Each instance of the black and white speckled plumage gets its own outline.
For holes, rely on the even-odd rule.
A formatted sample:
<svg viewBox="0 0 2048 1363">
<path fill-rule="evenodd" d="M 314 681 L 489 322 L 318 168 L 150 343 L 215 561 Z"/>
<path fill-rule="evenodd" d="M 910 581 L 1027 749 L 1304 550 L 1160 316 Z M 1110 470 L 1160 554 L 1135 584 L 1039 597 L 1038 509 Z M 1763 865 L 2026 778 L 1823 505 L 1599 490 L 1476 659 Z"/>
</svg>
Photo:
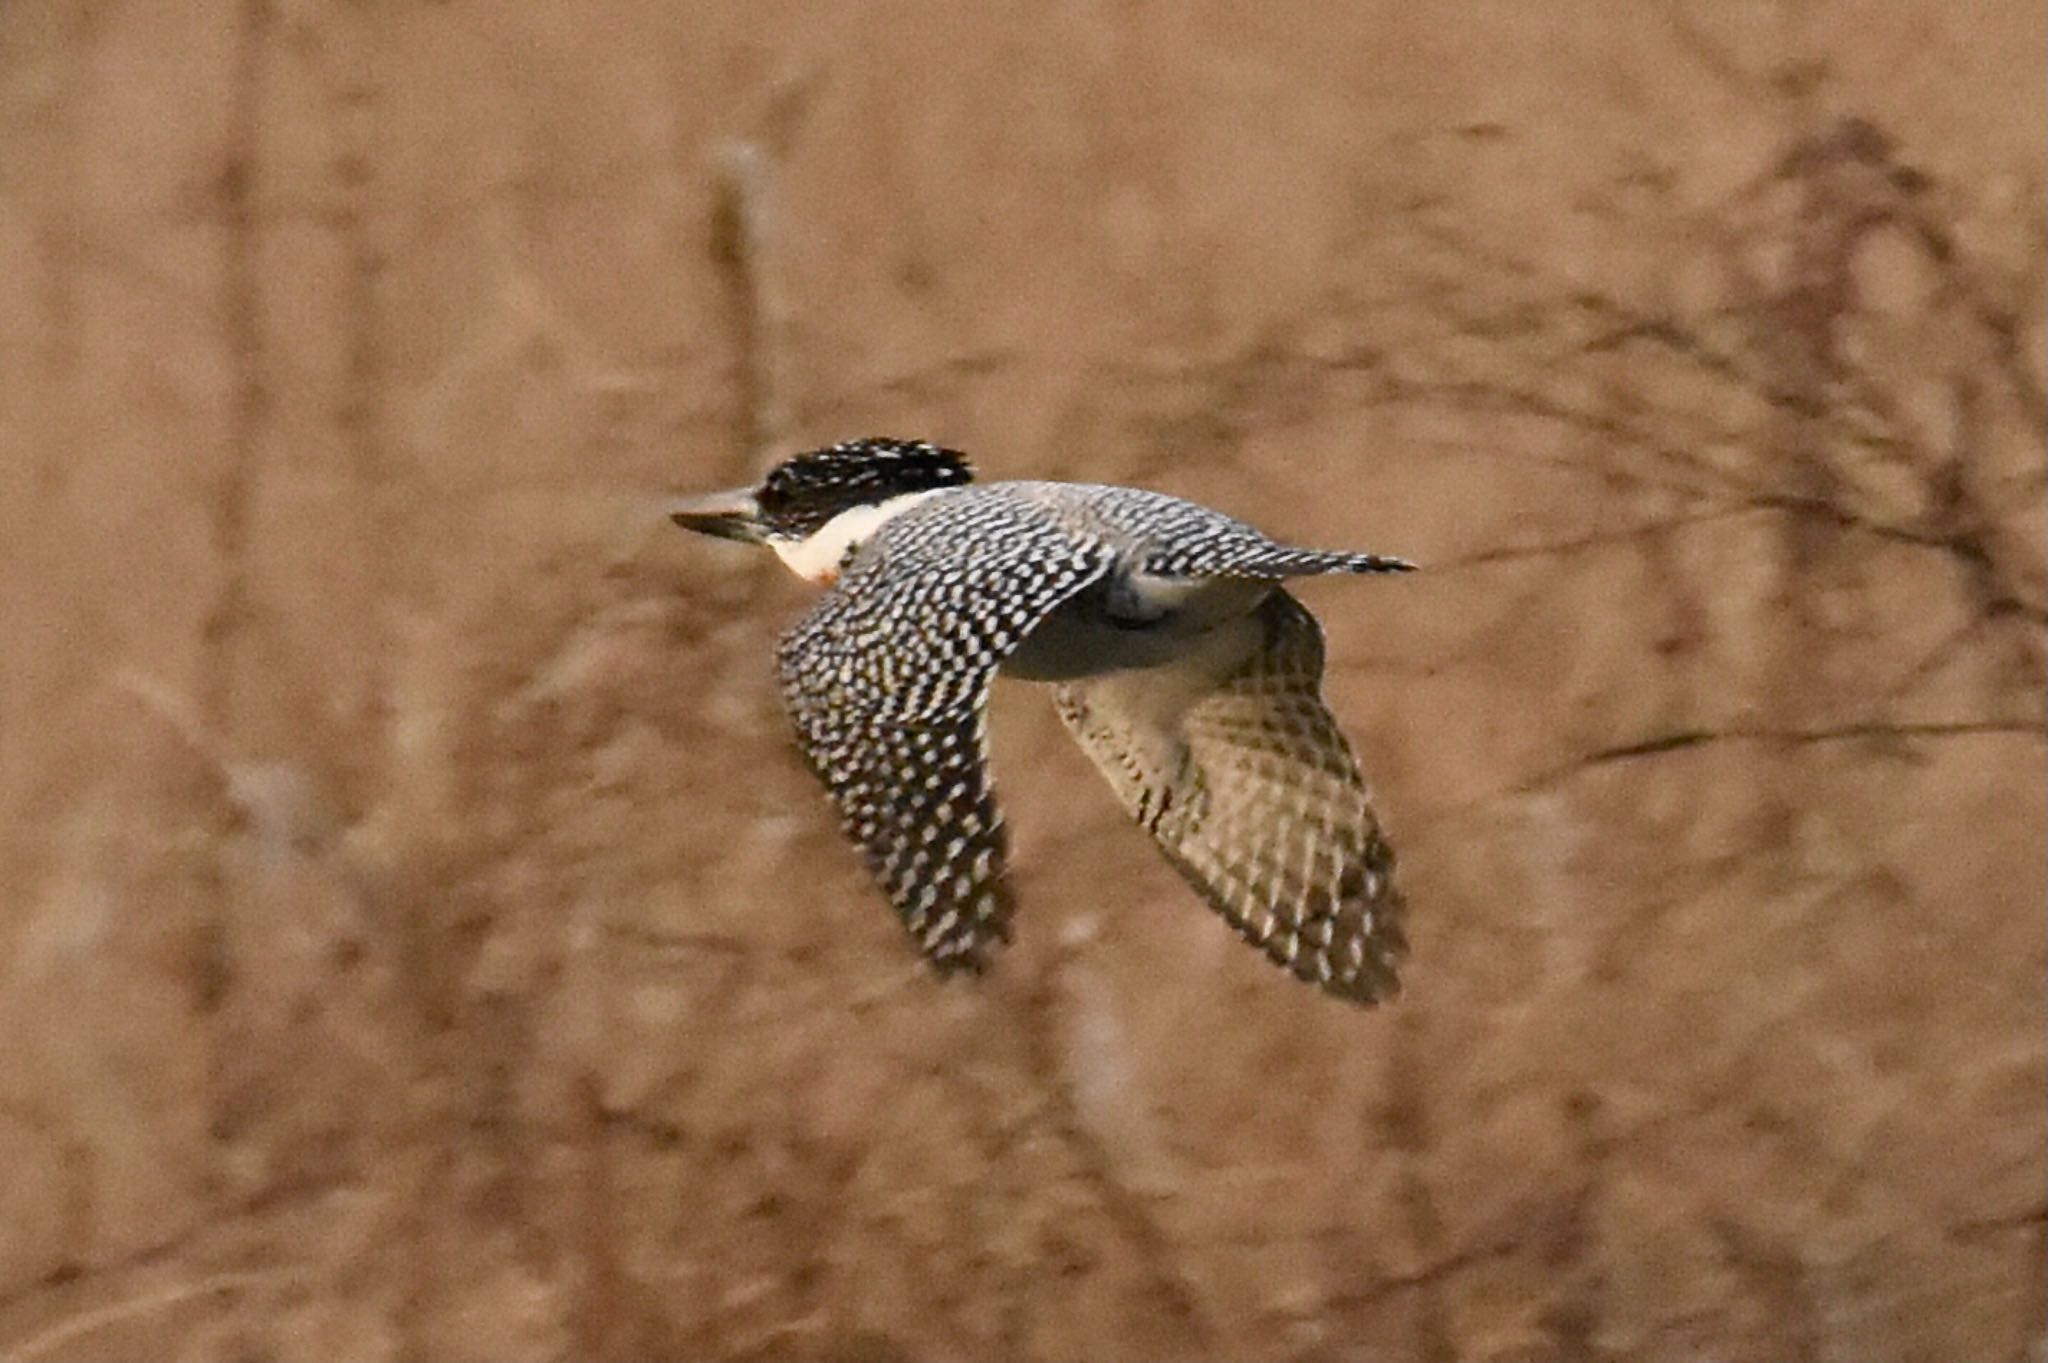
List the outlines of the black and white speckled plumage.
<svg viewBox="0 0 2048 1363">
<path fill-rule="evenodd" d="M 950 493 L 896 518 L 855 555 L 837 583 L 785 637 L 777 653 L 784 696 L 801 747 L 840 811 L 842 824 L 923 951 L 942 967 L 982 967 L 991 944 L 1008 936 L 1009 905 L 1002 882 L 1007 838 L 986 776 L 985 703 L 997 669 L 1049 612 L 1105 574 L 1110 561 L 1094 544 L 1074 539 L 996 487 Z"/>
<path fill-rule="evenodd" d="M 1055 682 L 1060 714 L 1131 813 L 1193 886 L 1245 937 L 1299 977 L 1361 1003 L 1391 993 L 1402 945 L 1392 863 L 1352 753 L 1320 699 L 1323 649 L 1316 621 L 1277 584 L 1290 576 L 1405 569 L 1399 559 L 1289 548 L 1224 515 L 1176 498 L 1123 487 L 1037 482 L 958 485 L 950 451 L 936 462 L 903 442 L 887 442 L 872 499 L 923 492 L 849 551 L 836 581 L 777 650 L 782 686 L 801 749 L 838 807 L 842 825 L 923 952 L 941 969 L 980 969 L 1009 931 L 1005 828 L 987 778 L 985 708 L 998 669 Z M 846 469 L 862 442 L 823 452 Z"/>
</svg>

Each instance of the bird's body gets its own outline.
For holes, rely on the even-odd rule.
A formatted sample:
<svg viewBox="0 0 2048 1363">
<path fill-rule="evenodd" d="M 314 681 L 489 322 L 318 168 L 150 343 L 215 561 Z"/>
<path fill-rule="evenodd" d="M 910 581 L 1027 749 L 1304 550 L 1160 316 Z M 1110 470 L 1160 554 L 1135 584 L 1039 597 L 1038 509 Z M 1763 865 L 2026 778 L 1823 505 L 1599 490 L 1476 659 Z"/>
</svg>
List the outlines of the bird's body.
<svg viewBox="0 0 2048 1363">
<path fill-rule="evenodd" d="M 1322 645 L 1318 624 L 1279 584 L 1293 576 L 1402 570 L 1399 559 L 1290 548 L 1219 512 L 1162 494 L 1127 487 L 1031 481 L 974 484 L 960 456 L 922 444 L 869 439 L 798 457 L 777 469 L 758 492 L 709 498 L 675 515 L 689 529 L 768 542 L 799 575 L 832 585 L 777 650 L 784 695 L 802 749 L 839 808 L 843 825 L 924 952 L 939 966 L 979 968 L 1010 929 L 1004 830 L 986 775 L 985 704 L 995 674 L 1052 683 L 1058 712 L 1127 808 L 1177 868 L 1242 935 L 1299 976 L 1359 1002 L 1390 993 L 1402 947 L 1391 862 L 1352 754 L 1321 701 Z"/>
<path fill-rule="evenodd" d="M 1227 621 L 1247 615 L 1269 588 L 1267 582 L 1161 573 L 1148 566 L 1171 548 L 1178 532 L 1223 519 L 1194 504 L 1147 491 L 1112 486 L 1038 481 L 1013 481 L 908 494 L 880 517 L 863 508 L 845 512 L 808 544 L 838 545 L 843 539 L 842 519 L 867 531 L 859 552 L 885 562 L 892 553 L 916 552 L 928 536 L 940 556 L 975 544 L 979 535 L 1015 536 L 1024 521 L 1069 541 L 1097 546 L 1106 563 L 1101 580 L 1052 608 L 999 666 L 1004 676 L 1031 681 L 1066 681 L 1131 668 L 1150 668 L 1173 660 L 1193 638 Z"/>
</svg>

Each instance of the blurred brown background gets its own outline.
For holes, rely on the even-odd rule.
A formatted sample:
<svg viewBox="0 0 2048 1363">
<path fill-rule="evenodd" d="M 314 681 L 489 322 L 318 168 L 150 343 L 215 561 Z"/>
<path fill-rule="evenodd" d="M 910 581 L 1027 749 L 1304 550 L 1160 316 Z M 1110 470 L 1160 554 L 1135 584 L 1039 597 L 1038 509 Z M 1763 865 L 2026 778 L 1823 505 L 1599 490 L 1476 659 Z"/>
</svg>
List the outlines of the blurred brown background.
<svg viewBox="0 0 2048 1363">
<path fill-rule="evenodd" d="M 2044 1355 L 2044 123 L 2042 7 L 2011 2 L 1256 4 L 67 3 L 6 0 L 0 25 L 0 1354 L 10 1358 L 2041 1359 Z M 771 683 L 771 642 L 807 596 L 773 564 L 662 524 L 663 494 L 746 480 L 792 448 L 868 432 L 931 436 L 967 448 L 988 474 L 1130 481 L 1211 501 L 1288 538 L 1415 556 L 1423 575 L 1305 587 L 1332 635 L 1331 696 L 1375 778 L 1413 902 L 1408 990 L 1391 1008 L 1349 1011 L 1264 966 L 1182 888 L 1026 687 L 998 698 L 998 769 L 1016 833 L 1021 937 L 986 983 L 941 987 L 919 970 L 790 750 Z"/>
</svg>

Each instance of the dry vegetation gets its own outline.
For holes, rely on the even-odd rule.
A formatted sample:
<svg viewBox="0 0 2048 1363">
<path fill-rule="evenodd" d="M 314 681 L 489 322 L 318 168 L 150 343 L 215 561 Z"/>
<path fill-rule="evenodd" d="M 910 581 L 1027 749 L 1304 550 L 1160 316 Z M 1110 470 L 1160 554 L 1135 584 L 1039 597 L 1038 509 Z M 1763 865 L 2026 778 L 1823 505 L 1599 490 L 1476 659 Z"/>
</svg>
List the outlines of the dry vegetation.
<svg viewBox="0 0 2048 1363">
<path fill-rule="evenodd" d="M 0 1353 L 10 1358 L 538 1358 L 2043 1359 L 2044 1240 L 2044 681 L 2044 260 L 2040 7 L 1832 1 L 1715 5 L 1046 7 L 579 4 L 13 3 L 0 19 Z M 792 445 L 875 430 L 947 438 L 995 473 L 1138 481 L 1212 501 L 1300 539 L 1416 556 L 1423 575 L 1309 589 L 1332 634 L 1332 695 L 1376 777 L 1415 907 L 1407 994 L 1364 1014 L 1297 988 L 1228 939 L 1132 830 L 1027 688 L 999 697 L 997 757 L 1018 840 L 1021 939 L 984 985 L 941 987 L 915 968 L 788 748 L 769 677 L 773 634 L 804 596 L 770 565 L 665 532 L 661 493 L 740 480 Z"/>
</svg>

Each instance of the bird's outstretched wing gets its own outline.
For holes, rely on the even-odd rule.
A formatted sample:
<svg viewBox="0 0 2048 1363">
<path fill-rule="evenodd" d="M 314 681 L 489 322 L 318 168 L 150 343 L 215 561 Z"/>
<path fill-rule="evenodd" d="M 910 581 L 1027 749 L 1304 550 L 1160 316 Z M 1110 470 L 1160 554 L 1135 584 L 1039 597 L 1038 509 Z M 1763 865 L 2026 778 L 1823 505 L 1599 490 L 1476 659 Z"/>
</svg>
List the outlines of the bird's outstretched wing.
<svg viewBox="0 0 2048 1363">
<path fill-rule="evenodd" d="M 784 637 L 777 654 L 782 688 L 800 747 L 836 805 L 843 826 L 921 950 L 942 970 L 982 968 L 995 944 L 1007 940 L 1011 906 L 1003 880 L 1007 837 L 987 774 L 985 707 L 995 670 L 1046 615 L 1107 572 L 1112 558 L 1100 546 L 1068 537 L 1026 505 L 976 490 L 960 493 L 943 531 L 918 526 L 908 512 L 858 555 L 838 584 Z"/>
<path fill-rule="evenodd" d="M 1393 883 L 1393 855 L 1378 825 L 1354 756 L 1320 697 L 1324 658 L 1321 630 L 1314 618 L 1284 590 L 1275 588 L 1254 613 L 1255 633 L 1216 669 L 1213 683 L 1189 690 L 1183 681 L 1134 670 L 1060 685 L 1055 692 L 1059 713 L 1138 823 L 1150 831 L 1171 863 L 1241 935 L 1295 975 L 1356 1002 L 1369 1003 L 1392 993 L 1405 944 L 1399 926 L 1403 902 Z"/>
</svg>

